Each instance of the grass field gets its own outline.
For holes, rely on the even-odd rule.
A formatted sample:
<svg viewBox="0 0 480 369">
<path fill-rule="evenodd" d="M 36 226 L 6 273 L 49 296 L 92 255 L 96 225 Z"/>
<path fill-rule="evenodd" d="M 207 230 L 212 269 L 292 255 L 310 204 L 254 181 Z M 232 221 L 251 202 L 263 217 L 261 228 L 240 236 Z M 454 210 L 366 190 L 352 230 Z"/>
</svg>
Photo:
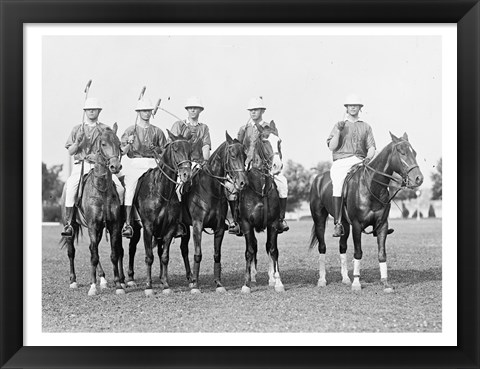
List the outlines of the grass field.
<svg viewBox="0 0 480 369">
<path fill-rule="evenodd" d="M 264 247 L 266 234 L 258 234 L 259 244 L 257 284 L 253 286 L 251 294 L 241 294 L 245 264 L 245 239 L 226 234 L 222 249 L 222 280 L 228 292 L 224 294 L 216 294 L 213 282 L 213 236 L 203 235 L 203 256 L 200 279 L 202 294 L 190 294 L 186 279 L 178 239 L 171 247 L 169 270 L 170 286 L 174 293 L 165 296 L 159 291 L 159 261 L 156 252 L 153 271 L 155 296 L 149 298 L 144 295 L 145 270 L 143 243 L 139 244 L 135 265 L 138 288 L 127 288 L 127 295 L 117 296 L 112 283 L 112 269 L 109 257 L 110 247 L 103 238 L 100 247 L 100 257 L 109 281 L 109 288 L 92 297 L 87 296 L 89 285 L 90 255 L 88 249 L 88 237 L 86 232 L 77 249 L 76 262 L 78 289 L 69 289 L 69 264 L 66 249 L 61 249 L 58 243 L 61 227 L 43 226 L 42 326 L 44 332 L 440 332 L 442 328 L 442 270 L 441 219 L 418 220 L 390 220 L 390 226 L 396 230 L 387 240 L 387 255 L 390 282 L 395 286 L 395 294 L 385 294 L 380 283 L 376 239 L 371 236 L 363 236 L 363 255 L 361 277 L 363 291 L 355 292 L 341 283 L 338 241 L 327 236 L 327 286 L 322 288 L 315 287 L 318 277 L 318 249 L 307 250 L 312 225 L 310 221 L 290 222 L 290 231 L 279 236 L 280 270 L 286 292 L 278 293 L 268 286 L 268 259 Z M 349 274 L 352 278 L 353 241 L 349 238 L 348 260 Z M 332 233 L 332 222 L 328 222 L 327 235 Z M 193 261 L 192 241 L 190 241 L 190 261 Z"/>
</svg>

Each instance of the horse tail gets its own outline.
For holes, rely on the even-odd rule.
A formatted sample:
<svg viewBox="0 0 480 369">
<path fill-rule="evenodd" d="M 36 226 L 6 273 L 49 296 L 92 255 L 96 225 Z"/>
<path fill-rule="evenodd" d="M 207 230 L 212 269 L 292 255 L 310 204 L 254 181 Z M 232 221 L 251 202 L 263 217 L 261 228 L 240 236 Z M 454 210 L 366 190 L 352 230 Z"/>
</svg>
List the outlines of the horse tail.
<svg viewBox="0 0 480 369">
<path fill-rule="evenodd" d="M 311 232 L 310 243 L 309 248 L 310 250 L 315 247 L 319 243 L 316 235 L 315 228 L 315 224 L 313 224 Z"/>
</svg>

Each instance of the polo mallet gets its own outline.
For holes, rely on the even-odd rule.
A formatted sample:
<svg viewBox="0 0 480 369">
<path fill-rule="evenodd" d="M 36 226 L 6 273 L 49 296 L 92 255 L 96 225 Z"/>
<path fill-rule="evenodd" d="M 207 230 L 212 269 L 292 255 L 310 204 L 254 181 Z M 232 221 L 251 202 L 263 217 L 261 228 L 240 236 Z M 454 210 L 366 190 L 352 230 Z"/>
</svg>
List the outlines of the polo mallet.
<svg viewBox="0 0 480 369">
<path fill-rule="evenodd" d="M 84 91 L 85 95 L 85 101 L 84 101 L 85 103 L 88 97 L 89 90 L 92 82 L 91 78 L 87 83 L 87 84 Z M 83 133 L 85 133 L 84 124 L 85 124 L 84 120 L 85 116 L 85 109 L 83 109 L 82 122 L 82 127 Z"/>
<path fill-rule="evenodd" d="M 160 98 L 157 103 L 153 112 L 152 111 L 152 116 L 155 117 L 155 115 L 157 112 L 160 106 L 161 102 L 161 98 Z"/>
<path fill-rule="evenodd" d="M 138 98 L 138 101 L 140 101 L 143 97 L 146 90 L 146 86 L 145 85 L 142 89 Z M 138 113 L 137 111 L 135 122 L 134 129 L 135 135 L 136 137 L 136 131 L 138 119 Z"/>
<path fill-rule="evenodd" d="M 157 110 L 157 108 L 161 110 L 174 117 L 180 121 L 182 121 L 182 118 L 180 118 L 174 114 L 161 107 L 160 106 L 160 99 L 157 107 L 155 111 Z M 170 100 L 170 98 L 167 99 Z"/>
</svg>

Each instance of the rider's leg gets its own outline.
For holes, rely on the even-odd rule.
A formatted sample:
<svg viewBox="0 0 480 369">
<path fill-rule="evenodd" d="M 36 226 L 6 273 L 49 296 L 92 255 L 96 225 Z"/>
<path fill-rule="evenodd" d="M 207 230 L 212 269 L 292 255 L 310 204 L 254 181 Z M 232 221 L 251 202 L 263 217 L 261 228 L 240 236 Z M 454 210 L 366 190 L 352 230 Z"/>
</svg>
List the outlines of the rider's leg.
<svg viewBox="0 0 480 369">
<path fill-rule="evenodd" d="M 285 220 L 285 215 L 287 202 L 288 190 L 288 185 L 286 177 L 280 173 L 274 176 L 275 183 L 276 183 L 279 196 L 280 204 L 280 212 L 277 230 L 278 233 L 282 233 L 288 231 L 289 227 Z"/>
<path fill-rule="evenodd" d="M 82 163 L 78 163 L 73 165 L 72 171 L 70 176 L 67 180 L 65 186 L 66 186 L 65 195 L 65 213 L 64 228 L 62 232 L 61 231 L 61 236 L 66 237 L 73 237 L 73 229 L 71 225 L 72 222 L 77 191 L 79 185 Z"/>
<path fill-rule="evenodd" d="M 341 197 L 333 196 L 334 221 L 334 230 L 333 237 L 339 237 L 343 236 L 344 232 L 343 226 L 341 222 L 342 204 L 342 199 Z"/>
<path fill-rule="evenodd" d="M 135 178 L 136 176 L 126 174 L 124 179 L 125 185 L 125 198 L 124 205 L 125 213 L 125 224 L 122 230 L 122 236 L 130 239 L 133 235 L 133 229 L 131 225 L 131 217 L 133 201 L 134 196 L 137 183 L 138 183 L 138 178 Z"/>
</svg>

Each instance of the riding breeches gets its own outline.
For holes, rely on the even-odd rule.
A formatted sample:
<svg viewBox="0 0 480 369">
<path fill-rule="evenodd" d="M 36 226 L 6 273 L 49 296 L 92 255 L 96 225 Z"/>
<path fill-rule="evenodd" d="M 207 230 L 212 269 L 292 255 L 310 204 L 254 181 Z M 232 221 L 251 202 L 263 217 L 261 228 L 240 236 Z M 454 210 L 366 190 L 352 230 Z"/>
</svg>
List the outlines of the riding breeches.
<svg viewBox="0 0 480 369">
<path fill-rule="evenodd" d="M 72 171 L 69 177 L 66 182 L 65 207 L 73 207 L 75 203 L 77 191 L 79 185 L 82 165 L 81 162 L 73 165 Z M 117 192 L 122 203 L 123 202 L 124 190 L 122 185 L 116 175 L 112 175 L 112 179 L 115 184 Z M 94 168 L 94 164 L 91 164 L 85 161 L 84 168 L 84 175 Z"/>
<path fill-rule="evenodd" d="M 287 198 L 288 196 L 288 185 L 287 178 L 281 173 L 279 173 L 273 176 L 275 184 L 276 184 L 279 197 L 280 198 Z M 225 183 L 227 199 L 230 201 L 235 200 L 237 197 L 236 191 L 233 183 L 226 181 Z"/>
<path fill-rule="evenodd" d="M 136 188 L 139 178 L 149 169 L 158 167 L 154 158 L 129 158 L 125 155 L 122 159 L 122 167 L 123 165 L 122 173 L 124 174 L 125 192 L 125 206 L 132 206 Z"/>
<path fill-rule="evenodd" d="M 334 197 L 342 197 L 342 188 L 346 177 L 351 167 L 359 163 L 363 160 L 355 156 L 335 160 L 332 165 L 330 169 L 330 174 L 332 182 L 333 194 Z"/>
</svg>

